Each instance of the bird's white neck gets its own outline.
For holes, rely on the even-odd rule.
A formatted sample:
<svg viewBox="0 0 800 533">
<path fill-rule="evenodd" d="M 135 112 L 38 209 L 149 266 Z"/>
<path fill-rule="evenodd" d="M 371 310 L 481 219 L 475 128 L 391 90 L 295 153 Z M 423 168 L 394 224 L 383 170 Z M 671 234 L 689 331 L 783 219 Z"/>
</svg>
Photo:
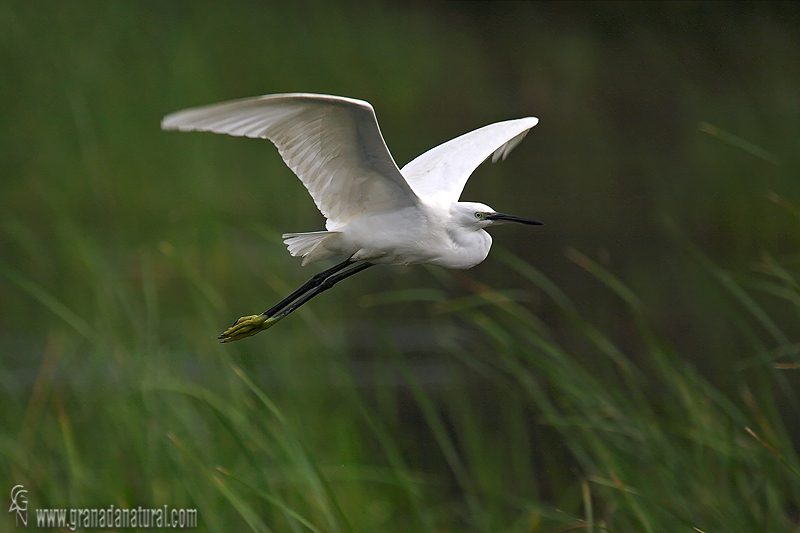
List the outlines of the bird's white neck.
<svg viewBox="0 0 800 533">
<path fill-rule="evenodd" d="M 491 236 L 485 231 L 481 229 L 451 228 L 447 232 L 454 246 L 451 249 L 448 254 L 443 254 L 441 265 L 453 269 L 468 269 L 482 262 L 488 255 L 492 242 Z"/>
</svg>

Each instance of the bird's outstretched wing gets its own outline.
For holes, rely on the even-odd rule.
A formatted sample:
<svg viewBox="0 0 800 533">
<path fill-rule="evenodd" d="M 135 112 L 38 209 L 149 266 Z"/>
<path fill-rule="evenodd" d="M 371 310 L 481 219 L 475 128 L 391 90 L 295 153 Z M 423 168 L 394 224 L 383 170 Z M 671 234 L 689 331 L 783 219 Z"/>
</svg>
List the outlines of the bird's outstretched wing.
<svg viewBox="0 0 800 533">
<path fill-rule="evenodd" d="M 417 195 L 424 200 L 444 203 L 457 202 L 468 179 L 473 172 L 483 161 L 492 155 L 492 162 L 505 158 L 522 140 L 530 129 L 539 122 L 534 116 L 491 124 L 453 139 L 426 152 L 414 159 L 401 169 L 403 176 Z"/>
<path fill-rule="evenodd" d="M 205 131 L 255 138 L 266 138 L 274 143 L 286 164 L 301 179 L 321 212 L 327 219 L 327 229 L 334 230 L 360 215 L 416 205 L 419 200 L 401 174 L 384 142 L 372 106 L 365 101 L 333 96 L 309 94 L 279 94 L 233 101 L 180 111 L 164 117 L 161 127 L 166 130 Z"/>
</svg>

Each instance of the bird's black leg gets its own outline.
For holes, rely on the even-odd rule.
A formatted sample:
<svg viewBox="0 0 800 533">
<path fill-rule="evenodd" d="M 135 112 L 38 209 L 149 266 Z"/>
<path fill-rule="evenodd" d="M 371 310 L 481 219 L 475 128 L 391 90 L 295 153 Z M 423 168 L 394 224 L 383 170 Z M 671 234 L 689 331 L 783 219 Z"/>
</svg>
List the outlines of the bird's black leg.
<svg viewBox="0 0 800 533">
<path fill-rule="evenodd" d="M 282 309 L 287 305 L 309 290 L 319 285 L 324 279 L 355 262 L 348 259 L 328 269 L 318 273 L 313 276 L 306 282 L 282 300 L 261 315 L 270 317 Z M 233 324 L 232 327 L 236 325 L 241 319 L 237 319 Z"/>
<path fill-rule="evenodd" d="M 326 270 L 315 275 L 300 287 L 267 311 L 259 315 L 249 316 L 240 318 L 229 328 L 218 337 L 222 343 L 229 342 L 250 336 L 270 327 L 320 293 L 328 289 L 338 282 L 363 270 L 373 265 L 366 262 L 356 265 L 351 268 L 343 270 L 357 262 L 348 259 Z"/>
<path fill-rule="evenodd" d="M 315 287 L 311 289 L 303 296 L 299 298 L 277 314 L 271 315 L 276 319 L 280 319 L 291 313 L 314 297 L 328 289 L 340 281 L 360 272 L 372 266 L 372 263 L 364 262 L 340 273 L 328 276 Z"/>
<path fill-rule="evenodd" d="M 325 279 L 356 262 L 349 258 L 328 269 L 318 273 L 313 276 L 306 282 L 290 294 L 275 305 L 263 313 L 264 316 L 271 317 L 298 298 L 310 290 L 320 285 Z"/>
</svg>

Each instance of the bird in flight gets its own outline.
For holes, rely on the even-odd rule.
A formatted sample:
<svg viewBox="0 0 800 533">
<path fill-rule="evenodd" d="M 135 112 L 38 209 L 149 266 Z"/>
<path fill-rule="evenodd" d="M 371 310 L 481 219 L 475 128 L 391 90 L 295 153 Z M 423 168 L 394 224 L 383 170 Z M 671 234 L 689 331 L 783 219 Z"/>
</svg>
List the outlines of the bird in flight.
<svg viewBox="0 0 800 533">
<path fill-rule="evenodd" d="M 301 180 L 326 220 L 326 230 L 304 233 L 287 233 L 282 236 L 292 256 L 302 256 L 302 265 L 338 256 L 346 259 L 319 273 L 263 314 L 241 317 L 218 337 L 224 343 L 247 337 L 267 329 L 337 282 L 377 264 L 394 265 L 432 264 L 452 269 L 469 269 L 486 259 L 492 240 L 485 227 L 509 222 L 530 225 L 542 225 L 536 220 L 500 213 L 482 203 L 457 201 L 471 173 L 490 155 L 493 163 L 506 157 L 538 121 L 534 116 L 495 123 L 457 137 L 424 153 L 399 170 L 383 140 L 373 108 L 368 102 L 337 96 L 295 93 L 255 97 L 183 110 L 165 116 L 161 124 L 163 130 L 204 131 L 271 140 L 287 165 Z"/>
</svg>

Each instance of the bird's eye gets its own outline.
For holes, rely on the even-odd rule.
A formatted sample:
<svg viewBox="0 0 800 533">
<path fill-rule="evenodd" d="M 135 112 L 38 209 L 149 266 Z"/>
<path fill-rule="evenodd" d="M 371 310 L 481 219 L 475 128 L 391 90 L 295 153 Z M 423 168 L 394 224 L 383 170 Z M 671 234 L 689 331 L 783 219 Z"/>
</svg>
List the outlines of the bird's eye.
<svg viewBox="0 0 800 533">
<path fill-rule="evenodd" d="M 475 212 L 474 216 L 478 219 L 482 219 L 483 217 L 483 213 L 479 212 Z"/>
</svg>

